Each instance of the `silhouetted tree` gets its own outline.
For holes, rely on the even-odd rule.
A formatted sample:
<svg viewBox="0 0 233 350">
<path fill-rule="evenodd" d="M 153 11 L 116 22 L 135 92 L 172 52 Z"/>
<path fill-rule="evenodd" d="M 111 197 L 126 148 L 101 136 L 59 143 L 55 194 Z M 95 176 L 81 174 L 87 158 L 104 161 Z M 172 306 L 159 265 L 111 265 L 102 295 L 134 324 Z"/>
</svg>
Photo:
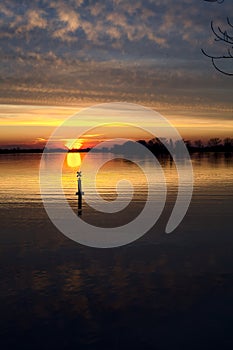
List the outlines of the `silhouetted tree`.
<svg viewBox="0 0 233 350">
<path fill-rule="evenodd" d="M 202 140 L 195 140 L 194 143 L 196 147 L 200 149 L 204 147 Z"/>
<path fill-rule="evenodd" d="M 168 143 L 167 139 L 163 138 L 157 139 L 159 138 L 154 138 L 148 141 L 148 147 L 153 153 L 157 154 L 161 154 L 168 153 L 168 151 L 166 147 L 166 143 L 167 145 Z"/>
<path fill-rule="evenodd" d="M 225 150 L 232 150 L 233 148 L 233 138 L 228 138 L 230 137 L 226 138 L 223 140 L 223 143 Z"/>
<path fill-rule="evenodd" d="M 190 140 L 184 140 L 184 142 L 187 148 L 190 149 L 192 146 L 192 144 Z"/>
<path fill-rule="evenodd" d="M 147 142 L 144 140 L 138 140 L 137 142 L 144 146 L 147 146 Z"/>
<path fill-rule="evenodd" d="M 215 148 L 219 146 L 221 143 L 221 139 L 219 138 L 211 138 L 208 142 L 208 146 L 211 147 Z"/>
</svg>

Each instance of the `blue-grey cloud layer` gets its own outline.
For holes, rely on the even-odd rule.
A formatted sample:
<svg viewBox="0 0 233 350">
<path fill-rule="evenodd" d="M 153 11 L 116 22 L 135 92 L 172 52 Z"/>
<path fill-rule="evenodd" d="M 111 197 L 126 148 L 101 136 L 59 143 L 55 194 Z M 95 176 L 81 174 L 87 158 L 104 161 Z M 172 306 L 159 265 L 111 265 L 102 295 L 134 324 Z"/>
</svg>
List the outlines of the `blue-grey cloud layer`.
<svg viewBox="0 0 233 350">
<path fill-rule="evenodd" d="M 220 53 L 224 48 L 214 41 L 210 28 L 211 19 L 224 28 L 227 15 L 232 12 L 232 0 L 225 0 L 224 4 L 210 3 L 200 0 L 134 0 L 130 1 L 118 0 L 95 1 L 91 0 L 73 0 L 65 1 L 36 0 L 32 1 L 8 0 L 2 2 L 0 10 L 1 69 L 1 101 L 30 101 L 71 103 L 80 100 L 122 100 L 170 103 L 231 105 L 232 78 L 220 75 L 212 67 L 209 60 L 201 54 L 201 47 Z"/>
</svg>

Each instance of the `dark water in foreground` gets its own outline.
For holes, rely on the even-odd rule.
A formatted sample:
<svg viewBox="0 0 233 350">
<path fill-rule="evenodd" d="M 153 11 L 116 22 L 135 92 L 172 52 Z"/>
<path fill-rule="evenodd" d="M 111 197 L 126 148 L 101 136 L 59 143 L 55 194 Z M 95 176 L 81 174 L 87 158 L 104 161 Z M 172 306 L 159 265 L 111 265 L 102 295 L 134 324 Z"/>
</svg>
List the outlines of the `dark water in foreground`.
<svg viewBox="0 0 233 350">
<path fill-rule="evenodd" d="M 47 217 L 39 196 L 38 173 L 40 154 L 28 155 L 0 155 L 1 187 L 0 192 L 1 210 L 0 214 L 1 226 L 0 244 L 1 274 L 1 308 L 0 343 L 2 349 L 168 349 L 232 349 L 233 343 L 232 327 L 233 323 L 233 244 L 232 221 L 233 191 L 233 158 L 222 154 L 207 154 L 193 157 L 195 184 L 193 199 L 187 215 L 172 235 L 163 234 L 177 187 L 174 165 L 167 158 L 162 161 L 168 184 L 168 192 L 167 205 L 156 226 L 140 239 L 129 245 L 112 249 L 97 249 L 79 245 L 60 234 Z M 69 159 L 64 166 L 64 187 L 71 206 L 75 210 L 76 200 L 73 194 L 76 189 L 73 180 L 78 164 L 78 159 Z M 143 199 L 143 191 L 138 190 L 137 185 L 143 183 L 133 167 L 129 172 L 136 185 L 136 196 L 130 214 Z M 105 195 L 111 193 L 112 183 L 99 185 Z M 91 213 L 84 203 L 83 218 L 89 220 Z M 104 170 L 106 177 L 110 171 L 113 179 L 115 164 Z M 58 155 L 49 155 L 49 161 L 56 163 Z M 126 166 L 118 161 L 117 168 Z"/>
</svg>

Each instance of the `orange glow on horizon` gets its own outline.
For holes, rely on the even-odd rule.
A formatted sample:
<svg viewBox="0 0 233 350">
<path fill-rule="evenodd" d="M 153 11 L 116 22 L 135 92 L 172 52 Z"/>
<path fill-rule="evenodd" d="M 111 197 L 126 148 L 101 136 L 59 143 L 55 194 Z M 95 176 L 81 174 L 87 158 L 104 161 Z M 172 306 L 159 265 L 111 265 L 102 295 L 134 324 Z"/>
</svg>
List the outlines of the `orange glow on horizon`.
<svg viewBox="0 0 233 350">
<path fill-rule="evenodd" d="M 71 107 L 46 106 L 12 105 L 0 105 L 0 123 L 1 127 L 0 136 L 0 147 L 9 147 L 13 146 L 28 147 L 42 147 L 50 137 L 56 127 L 60 125 L 68 117 L 80 111 L 83 106 Z M 218 137 L 222 139 L 227 137 L 231 137 L 233 128 L 232 114 L 231 110 L 221 111 L 223 110 L 192 110 L 182 109 L 178 110 L 172 107 L 165 111 L 154 108 L 163 114 L 173 126 L 177 128 L 183 138 L 191 141 L 200 139 L 205 142 L 212 137 Z M 83 134 L 78 140 L 68 139 L 69 135 L 64 135 L 64 139 L 54 140 L 54 147 L 63 147 L 80 149 L 93 147 L 100 142 L 113 138 L 130 138 L 136 140 L 142 139 L 149 140 L 150 136 L 136 127 L 135 128 L 116 122 L 117 112 L 113 110 L 113 114 L 110 113 L 108 119 L 103 120 L 104 125 L 91 129 L 91 124 L 87 134 Z M 81 128 L 86 126 L 86 121 L 80 119 L 79 124 Z M 134 117 L 132 114 L 132 122 L 134 122 Z"/>
</svg>

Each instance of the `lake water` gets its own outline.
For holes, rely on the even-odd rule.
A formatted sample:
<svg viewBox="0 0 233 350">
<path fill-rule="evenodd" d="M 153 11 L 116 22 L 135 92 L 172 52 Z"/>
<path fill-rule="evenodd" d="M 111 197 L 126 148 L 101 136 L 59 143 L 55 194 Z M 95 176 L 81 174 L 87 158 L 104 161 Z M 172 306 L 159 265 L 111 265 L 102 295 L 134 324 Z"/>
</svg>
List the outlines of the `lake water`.
<svg viewBox="0 0 233 350">
<path fill-rule="evenodd" d="M 177 176 L 175 164 L 167 156 L 160 159 L 166 179 L 168 193 L 164 211 L 155 226 L 141 238 L 128 245 L 112 249 L 99 249 L 87 247 L 70 240 L 58 231 L 48 218 L 41 199 L 39 184 L 39 170 L 41 154 L 20 154 L 0 155 L 1 177 L 0 197 L 1 209 L 0 215 L 1 223 L 0 245 L 1 255 L 1 342 L 4 349 L 18 348 L 27 349 L 133 349 L 230 349 L 233 345 L 232 327 L 233 321 L 233 241 L 232 218 L 233 196 L 233 155 L 208 153 L 192 155 L 195 182 L 192 201 L 187 214 L 177 229 L 170 235 L 165 234 L 164 230 L 176 198 L 177 188 Z M 97 179 L 98 189 L 105 200 L 116 199 L 116 182 L 124 177 L 130 179 L 135 189 L 133 200 L 126 209 L 117 214 L 102 214 L 90 208 L 85 201 L 85 197 L 92 198 L 93 190 L 88 177 L 83 174 L 82 183 L 85 192 L 81 219 L 92 224 L 107 227 L 124 224 L 138 215 L 145 204 L 147 189 L 145 177 L 137 166 L 120 158 L 106 163 Z M 73 211 L 77 214 L 76 173 L 81 164 L 83 154 L 68 153 L 63 168 L 63 187 L 67 200 Z M 61 154 L 52 153 L 46 155 L 46 162 L 55 167 L 59 163 Z M 47 195 L 55 205 L 61 200 L 55 188 L 51 188 Z M 99 154 L 92 155 L 93 164 L 98 157 L 108 160 L 109 154 Z M 126 185 L 122 201 L 127 202 L 130 196 Z M 150 169 L 148 160 L 135 157 L 135 162 L 144 163 Z"/>
</svg>

